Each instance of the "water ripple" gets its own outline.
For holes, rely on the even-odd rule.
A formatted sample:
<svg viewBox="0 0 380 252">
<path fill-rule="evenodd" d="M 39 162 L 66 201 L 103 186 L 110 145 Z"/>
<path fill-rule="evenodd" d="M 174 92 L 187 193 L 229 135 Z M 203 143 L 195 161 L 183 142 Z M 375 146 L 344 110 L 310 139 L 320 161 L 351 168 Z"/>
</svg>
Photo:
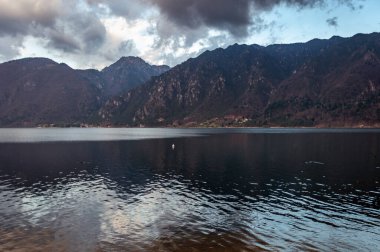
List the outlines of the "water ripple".
<svg viewBox="0 0 380 252">
<path fill-rule="evenodd" d="M 308 151 L 309 142 L 296 137 L 272 136 L 227 136 L 193 139 L 157 140 L 110 143 L 71 143 L 39 144 L 31 146 L 19 145 L 0 145 L 2 165 L 0 172 L 0 251 L 14 250 L 23 251 L 42 249 L 48 251 L 288 251 L 333 251 L 361 250 L 376 251 L 380 242 L 380 212 L 379 208 L 380 186 L 380 175 L 378 170 L 368 169 L 365 174 L 362 167 L 372 167 L 366 153 L 377 144 L 366 145 L 372 138 L 359 139 L 358 144 L 362 146 L 350 160 L 354 165 L 344 161 L 351 149 L 344 145 L 346 149 L 330 158 L 330 150 L 325 147 L 345 139 L 337 138 L 319 143 L 321 137 L 314 139 L 319 144 Z M 290 142 L 289 146 L 303 146 L 297 151 L 288 151 L 287 147 L 276 149 L 281 141 Z M 311 160 L 323 160 L 325 165 L 308 164 L 305 169 L 304 159 Z M 19 167 L 17 159 L 23 159 L 31 167 Z M 69 153 L 71 158 L 59 159 L 63 149 Z M 176 151 L 164 148 L 176 140 Z M 58 159 L 62 162 L 56 167 L 49 161 Z M 34 155 L 24 154 L 20 157 L 13 153 L 26 153 L 31 150 Z M 203 147 L 206 143 L 217 148 Z M 292 156 L 295 152 L 301 156 Z"/>
</svg>

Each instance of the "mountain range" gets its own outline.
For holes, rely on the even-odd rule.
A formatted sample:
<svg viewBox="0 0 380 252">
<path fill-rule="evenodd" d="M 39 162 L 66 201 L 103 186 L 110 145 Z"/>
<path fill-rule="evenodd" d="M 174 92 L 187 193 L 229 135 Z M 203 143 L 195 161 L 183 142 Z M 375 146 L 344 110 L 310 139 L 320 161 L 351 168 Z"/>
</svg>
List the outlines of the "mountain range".
<svg viewBox="0 0 380 252">
<path fill-rule="evenodd" d="M 125 57 L 101 71 L 93 70 L 76 70 L 48 59 L 38 58 L 23 59 L 0 64 L 0 126 L 35 126 L 43 124 L 74 125 L 82 123 L 105 126 L 265 126 L 321 126 L 329 127 L 380 126 L 380 32 L 371 34 L 358 34 L 349 38 L 335 37 L 325 40 L 315 39 L 305 43 L 271 45 L 266 47 L 257 45 L 232 45 L 225 49 L 219 48 L 212 51 L 206 51 L 196 58 L 192 58 L 170 69 L 166 66 L 152 66 L 137 57 Z"/>
<path fill-rule="evenodd" d="M 327 40 L 315 39 L 306 43 L 283 45 L 272 45 L 265 47 L 257 45 L 233 45 L 228 48 L 205 52 L 195 59 L 190 59 L 158 77 L 153 78 L 147 83 L 107 102 L 99 112 L 112 124 L 146 125 L 221 126 L 343 126 L 378 125 L 380 120 L 380 33 L 372 34 L 359 34 L 349 38 L 333 37 Z"/>
</svg>

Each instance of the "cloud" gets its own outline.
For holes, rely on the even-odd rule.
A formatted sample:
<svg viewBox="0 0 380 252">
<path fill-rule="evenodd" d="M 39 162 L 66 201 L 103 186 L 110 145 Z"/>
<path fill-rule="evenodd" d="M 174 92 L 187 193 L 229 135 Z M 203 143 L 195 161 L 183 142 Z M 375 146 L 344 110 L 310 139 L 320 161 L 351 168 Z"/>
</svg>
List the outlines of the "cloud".
<svg viewBox="0 0 380 252">
<path fill-rule="evenodd" d="M 106 40 L 106 29 L 99 16 L 95 11 L 85 7 L 82 1 L 68 0 L 20 0 L 16 1 L 12 0 L 0 0 L 0 38 L 7 37 L 19 38 L 17 46 L 21 47 L 26 38 L 30 36 L 41 40 L 41 44 L 43 44 L 56 55 L 61 52 L 67 54 L 78 54 L 83 56 L 94 53 L 98 53 L 98 50 L 102 47 Z M 8 44 L 8 50 L 15 52 L 14 45 Z M 2 44 L 3 52 L 7 44 Z M 15 56 L 15 54 L 8 54 L 8 57 Z"/>
<path fill-rule="evenodd" d="M 16 57 L 20 55 L 19 49 L 22 45 L 22 37 L 18 36 L 1 36 L 0 39 L 0 60 L 6 60 L 11 59 Z"/>
<path fill-rule="evenodd" d="M 128 41 L 123 41 L 119 44 L 118 48 L 118 52 L 122 55 L 126 55 L 130 54 L 134 51 L 136 51 L 136 47 L 134 41 L 132 40 L 126 40 Z"/>
<path fill-rule="evenodd" d="M 170 21 L 178 26 L 193 29 L 197 29 L 204 26 L 227 31 L 235 37 L 244 37 L 249 34 L 248 30 L 250 26 L 255 25 L 255 22 L 261 13 L 270 11 L 275 7 L 283 5 L 300 9 L 311 7 L 322 7 L 327 4 L 327 0 L 217 0 L 184 0 L 180 1 L 176 0 L 149 0 L 154 6 L 158 7 L 161 13 Z M 339 4 L 347 5 L 351 8 L 355 9 L 356 5 L 353 0 L 334 0 Z"/>
<path fill-rule="evenodd" d="M 78 11 L 78 12 L 71 15 L 65 19 L 62 23 L 63 27 L 66 27 L 70 34 L 71 35 L 77 38 L 81 41 L 81 49 L 86 53 L 91 53 L 95 52 L 102 46 L 105 41 L 106 37 L 106 29 L 104 25 L 97 16 L 92 13 L 83 13 Z"/>
<path fill-rule="evenodd" d="M 347 6 L 353 11 L 359 10 L 363 8 L 364 7 L 362 3 L 363 2 L 367 1 L 365 0 L 355 0 L 357 1 L 349 0 L 338 0 L 338 3 L 341 4 L 345 4 Z"/>
<path fill-rule="evenodd" d="M 214 31 L 215 33 L 214 35 L 206 30 L 196 30 L 200 33 L 207 34 L 202 37 L 194 32 L 193 34 L 196 41 L 192 41 L 189 37 L 185 36 L 176 37 L 172 36 L 165 39 L 158 36 L 151 50 L 147 51 L 144 56 L 147 60 L 153 62 L 157 62 L 161 64 L 165 64 L 173 66 L 186 60 L 191 57 L 195 57 L 207 50 L 214 49 L 218 47 L 224 47 L 230 44 L 232 39 L 229 33 L 223 32 L 218 32 Z"/>
<path fill-rule="evenodd" d="M 153 57 L 157 60 L 161 61 L 165 58 L 165 63 L 173 65 L 185 59 L 190 56 L 195 56 L 208 49 L 210 50 L 240 41 L 248 37 L 266 30 L 272 30 L 276 27 L 281 25 L 274 21 L 267 21 L 264 17 L 266 13 L 270 12 L 277 7 L 296 8 L 299 12 L 307 8 L 325 8 L 332 2 L 338 5 L 345 5 L 351 8 L 357 4 L 351 0 L 238 0 L 167 0 L 144 0 L 143 2 L 152 4 L 158 11 L 159 15 L 153 22 L 152 29 L 156 35 L 155 42 L 153 48 L 160 53 L 153 52 L 152 50 L 147 53 L 148 57 Z M 203 45 L 197 50 L 188 49 L 198 44 Z M 270 40 L 275 41 L 276 37 L 272 34 Z M 219 34 L 216 36 L 210 34 L 210 32 Z"/>
<path fill-rule="evenodd" d="M 227 30 L 237 36 L 246 36 L 247 32 L 246 28 L 251 22 L 249 13 L 250 7 L 250 1 L 246 0 L 236 0 L 232 1 L 228 0 L 221 0 L 215 3 L 215 1 L 203 0 L 185 0 L 181 1 L 163 0 L 155 0 L 151 2 L 160 9 L 162 14 L 172 22 L 180 26 L 195 29 L 202 26 L 207 26 Z"/>
<path fill-rule="evenodd" d="M 49 35 L 49 40 L 47 44 L 48 47 L 53 48 L 60 50 L 64 51 L 62 52 L 73 53 L 79 51 L 80 47 L 79 42 L 75 40 L 72 36 L 56 31 L 51 31 Z"/>
<path fill-rule="evenodd" d="M 88 67 L 90 61 L 94 61 L 94 66 L 101 67 L 112 62 L 122 56 L 133 55 L 143 57 L 152 63 L 162 63 L 174 65 L 186 59 L 197 55 L 206 50 L 229 45 L 265 31 L 270 31 L 281 24 L 265 18 L 265 14 L 277 8 L 287 7 L 301 11 L 306 8 L 324 8 L 328 5 L 343 5 L 355 10 L 362 8 L 362 0 L 357 1 L 351 0 L 0 0 L 0 51 L 1 59 L 11 59 L 18 56 L 25 43 L 26 38 L 33 37 L 36 42 L 32 46 L 39 46 L 61 60 L 74 62 L 78 67 Z M 338 26 L 338 18 L 334 17 L 326 20 L 329 25 Z M 272 35 L 273 40 L 277 39 Z M 39 48 L 38 52 L 43 50 Z"/>
<path fill-rule="evenodd" d="M 149 8 L 150 7 L 146 4 L 145 0 L 86 0 L 86 1 L 90 6 L 94 6 L 100 8 L 105 7 L 103 6 L 108 7 L 109 11 L 111 11 L 113 15 L 120 16 L 122 16 L 129 20 L 136 19 L 142 17 Z"/>
<path fill-rule="evenodd" d="M 337 17 L 333 17 L 326 20 L 326 21 L 329 26 L 337 27 L 338 25 L 338 19 Z"/>
<path fill-rule="evenodd" d="M 49 26 L 53 25 L 61 7 L 61 1 L 59 0 L 43 1 L 45 0 L 20 0 L 16 1 L 12 0 L 0 0 L 0 34 L 13 34 L 13 35 L 27 32 L 31 26 Z"/>
</svg>

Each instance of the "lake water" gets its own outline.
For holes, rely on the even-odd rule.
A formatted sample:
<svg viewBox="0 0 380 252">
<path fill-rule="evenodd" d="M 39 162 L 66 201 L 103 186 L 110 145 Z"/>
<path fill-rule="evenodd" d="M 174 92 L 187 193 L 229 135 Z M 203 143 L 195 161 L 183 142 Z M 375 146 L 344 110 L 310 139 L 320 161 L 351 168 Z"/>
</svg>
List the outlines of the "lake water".
<svg viewBox="0 0 380 252">
<path fill-rule="evenodd" d="M 380 130 L 350 130 L 280 129 L 0 129 L 0 251 L 267 251 L 378 251 L 380 244 Z"/>
</svg>

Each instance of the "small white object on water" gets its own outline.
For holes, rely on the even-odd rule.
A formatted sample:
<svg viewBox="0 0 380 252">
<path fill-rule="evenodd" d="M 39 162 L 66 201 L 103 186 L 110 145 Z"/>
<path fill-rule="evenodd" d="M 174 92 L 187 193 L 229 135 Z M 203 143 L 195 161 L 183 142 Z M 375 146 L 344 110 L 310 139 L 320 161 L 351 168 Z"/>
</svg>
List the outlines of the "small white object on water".
<svg viewBox="0 0 380 252">
<path fill-rule="evenodd" d="M 172 146 L 172 150 L 176 149 L 175 148 L 175 144 L 173 142 Z"/>
<path fill-rule="evenodd" d="M 325 163 L 317 161 L 306 161 L 305 164 L 307 165 L 314 164 L 321 165 L 325 165 Z"/>
</svg>

